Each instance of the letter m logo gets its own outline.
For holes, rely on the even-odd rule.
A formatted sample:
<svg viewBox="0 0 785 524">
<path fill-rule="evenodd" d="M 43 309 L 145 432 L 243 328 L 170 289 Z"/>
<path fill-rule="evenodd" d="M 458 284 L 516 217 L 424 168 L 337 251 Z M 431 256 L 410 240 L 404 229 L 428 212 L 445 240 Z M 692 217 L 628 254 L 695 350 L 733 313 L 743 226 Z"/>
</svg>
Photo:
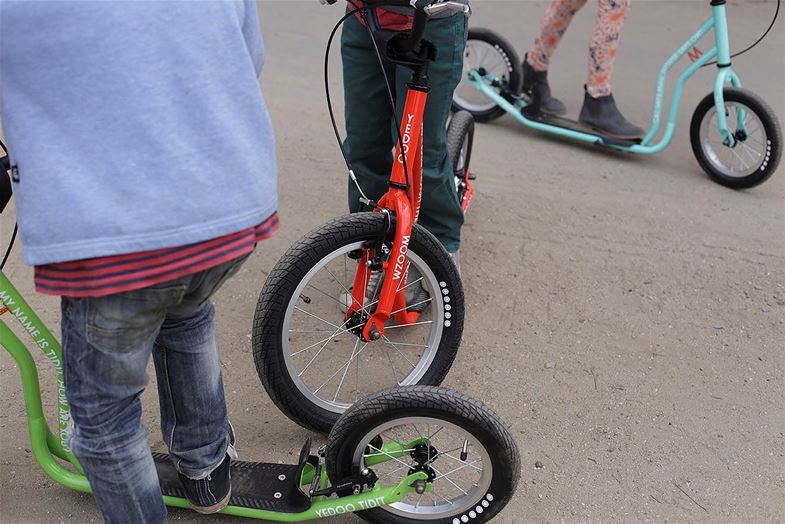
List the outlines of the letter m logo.
<svg viewBox="0 0 785 524">
<path fill-rule="evenodd" d="M 689 58 L 692 62 L 696 62 L 703 54 L 701 50 L 695 46 L 690 50 L 687 52 Z"/>
</svg>

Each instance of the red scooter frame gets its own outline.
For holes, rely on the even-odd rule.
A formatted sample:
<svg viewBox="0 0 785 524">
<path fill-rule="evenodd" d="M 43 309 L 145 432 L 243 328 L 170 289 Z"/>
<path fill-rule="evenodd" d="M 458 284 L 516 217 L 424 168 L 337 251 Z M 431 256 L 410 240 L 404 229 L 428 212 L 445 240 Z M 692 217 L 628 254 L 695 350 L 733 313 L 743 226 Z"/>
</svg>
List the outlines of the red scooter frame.
<svg viewBox="0 0 785 524">
<path fill-rule="evenodd" d="M 365 341 L 377 340 L 383 336 L 385 323 L 392 315 L 398 325 L 411 324 L 418 320 L 420 313 L 407 311 L 405 292 L 409 266 L 407 255 L 413 225 L 417 220 L 421 204 L 422 186 L 422 153 L 423 117 L 428 94 L 427 88 L 417 88 L 410 84 L 407 92 L 400 132 L 401 140 L 397 143 L 388 192 L 379 200 L 375 212 L 395 214 L 395 229 L 392 248 L 381 256 L 381 269 L 384 273 L 383 283 L 375 310 L 363 328 L 363 337 Z M 352 305 L 347 309 L 346 318 L 363 310 L 363 304 L 371 271 L 370 263 L 377 257 L 373 248 L 364 248 L 355 277 L 352 292 Z"/>
</svg>

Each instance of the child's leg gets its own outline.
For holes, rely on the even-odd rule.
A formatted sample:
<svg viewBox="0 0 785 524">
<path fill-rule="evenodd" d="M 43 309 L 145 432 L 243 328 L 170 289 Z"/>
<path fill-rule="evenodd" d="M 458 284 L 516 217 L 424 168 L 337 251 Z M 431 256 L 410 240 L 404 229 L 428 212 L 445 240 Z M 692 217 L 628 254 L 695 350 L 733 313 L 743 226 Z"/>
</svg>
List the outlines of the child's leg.
<svg viewBox="0 0 785 524">
<path fill-rule="evenodd" d="M 429 63 L 430 91 L 424 114 L 422 174 L 422 203 L 418 222 L 434 235 L 451 254 L 460 249 L 460 238 L 464 215 L 457 198 L 452 166 L 447 147 L 446 126 L 450 111 L 452 95 L 461 78 L 467 27 L 467 19 L 462 13 L 451 17 L 429 21 L 425 31 L 425 38 L 437 47 L 436 61 Z M 396 72 L 397 113 L 400 119 L 405 101 L 406 84 L 411 76 L 411 70 L 399 65 Z"/>
<path fill-rule="evenodd" d="M 346 137 L 344 147 L 360 186 L 369 198 L 377 201 L 388 189 L 390 172 L 393 162 L 392 150 L 395 145 L 392 126 L 393 114 L 384 80 L 372 42 L 366 28 L 354 17 L 350 17 L 343 26 L 341 40 L 341 51 L 343 67 Z M 347 180 L 349 207 L 350 212 L 366 211 L 370 210 L 359 202 L 360 194 L 354 183 Z M 395 66 L 385 61 L 387 74 L 391 82 L 395 80 Z"/>
<path fill-rule="evenodd" d="M 629 11 L 631 0 L 598 0 L 598 11 L 596 24 L 591 39 L 589 50 L 589 74 L 587 84 L 587 92 L 594 98 L 611 94 L 611 78 L 613 66 L 617 53 L 621 29 Z"/>
<path fill-rule="evenodd" d="M 576 12 L 584 6 L 587 0 L 552 0 L 540 24 L 540 32 L 532 48 L 527 54 L 526 59 L 535 71 L 546 71 L 549 66 L 550 59 Z"/>
</svg>

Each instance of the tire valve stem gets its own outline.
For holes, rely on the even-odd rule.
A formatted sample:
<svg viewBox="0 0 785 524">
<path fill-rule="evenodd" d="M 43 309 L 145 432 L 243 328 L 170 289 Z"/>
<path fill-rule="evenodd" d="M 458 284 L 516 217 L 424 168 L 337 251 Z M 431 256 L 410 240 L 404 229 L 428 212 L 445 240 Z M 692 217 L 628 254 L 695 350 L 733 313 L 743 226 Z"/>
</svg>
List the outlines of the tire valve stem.
<svg viewBox="0 0 785 524">
<path fill-rule="evenodd" d="M 464 462 L 467 460 L 468 454 L 468 440 L 465 440 L 463 446 L 460 456 L 460 460 Z"/>
</svg>

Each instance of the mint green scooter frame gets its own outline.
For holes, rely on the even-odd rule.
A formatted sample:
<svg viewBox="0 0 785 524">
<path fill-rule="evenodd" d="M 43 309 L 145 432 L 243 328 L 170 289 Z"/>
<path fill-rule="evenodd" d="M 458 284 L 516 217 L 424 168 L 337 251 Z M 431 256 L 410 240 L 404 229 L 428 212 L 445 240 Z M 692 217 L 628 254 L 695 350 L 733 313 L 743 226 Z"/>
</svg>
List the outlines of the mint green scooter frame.
<svg viewBox="0 0 785 524">
<path fill-rule="evenodd" d="M 0 272 L 0 343 L 15 360 L 19 368 L 27 416 L 30 442 L 33 455 L 39 465 L 50 478 L 68 488 L 87 493 L 92 491 L 82 468 L 68 448 L 68 428 L 70 424 L 70 412 L 64 388 L 61 346 L 55 338 L 1 270 Z M 341 497 L 314 496 L 310 508 L 300 513 L 286 513 L 235 506 L 227 506 L 221 513 L 270 521 L 295 522 L 317 519 L 397 503 L 416 491 L 414 485 L 420 480 L 428 480 L 425 472 L 415 472 L 405 477 L 396 485 L 385 487 L 377 486 L 360 494 Z M 37 367 L 32 355 L 26 346 L 4 321 L 10 316 L 14 318 L 54 365 L 57 384 L 57 408 L 58 430 L 56 436 L 50 429 L 44 416 Z M 385 457 L 377 457 L 375 461 L 393 460 L 401 454 L 400 444 L 384 445 Z M 307 463 L 300 480 L 300 486 L 310 486 L 315 474 L 315 468 Z M 166 506 L 189 508 L 187 500 L 177 497 L 163 496 Z M 319 485 L 323 489 L 330 484 L 323 467 Z M 429 483 L 425 490 L 432 489 Z"/>
<path fill-rule="evenodd" d="M 655 154 L 665 149 L 671 142 L 674 134 L 683 88 L 689 78 L 693 76 L 703 65 L 716 58 L 718 65 L 718 70 L 714 86 L 715 107 L 724 107 L 723 88 L 728 81 L 736 88 L 742 87 L 740 78 L 731 68 L 730 48 L 725 7 L 724 2 L 719 5 L 712 5 L 712 15 L 665 63 L 660 70 L 657 81 L 651 125 L 645 136 L 638 144 L 624 145 L 607 143 L 597 135 L 556 126 L 526 118 L 521 111 L 527 104 L 521 98 L 512 103 L 499 94 L 498 88 L 492 86 L 495 78 L 480 75 L 476 70 L 469 71 L 469 80 L 474 86 L 520 122 L 528 127 L 576 140 L 637 154 Z M 704 54 L 682 72 L 676 83 L 664 132 L 658 142 L 654 141 L 660 130 L 666 79 L 669 71 L 713 28 L 715 37 L 715 46 Z M 717 121 L 719 130 L 724 140 L 732 147 L 735 143 L 733 132 L 728 130 L 724 111 L 717 111 Z M 739 123 L 744 123 L 744 111 L 739 109 L 738 119 Z"/>
</svg>

